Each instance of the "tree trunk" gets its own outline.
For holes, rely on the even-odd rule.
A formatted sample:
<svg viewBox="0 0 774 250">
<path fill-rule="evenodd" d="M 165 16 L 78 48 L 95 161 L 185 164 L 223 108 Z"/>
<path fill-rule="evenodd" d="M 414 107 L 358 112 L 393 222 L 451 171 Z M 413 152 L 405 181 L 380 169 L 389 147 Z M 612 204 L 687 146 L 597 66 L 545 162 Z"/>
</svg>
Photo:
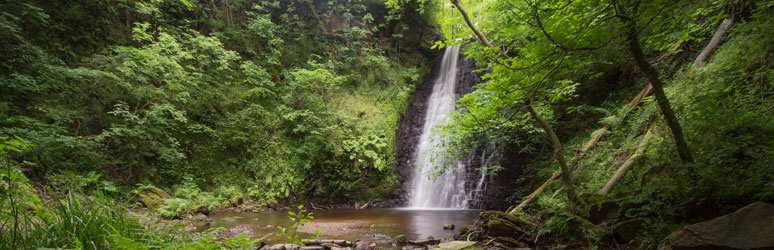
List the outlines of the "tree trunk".
<svg viewBox="0 0 774 250">
<path fill-rule="evenodd" d="M 494 48 L 494 47 L 481 31 L 478 30 L 472 22 L 467 13 L 464 9 L 460 4 L 458 0 L 451 0 L 451 2 L 458 10 L 464 19 L 468 26 L 475 34 L 481 41 L 485 46 L 489 47 Z"/>
<path fill-rule="evenodd" d="M 652 131 L 655 126 L 651 125 L 643 138 L 639 144 L 634 154 L 629 157 L 618 169 L 611 179 L 607 183 L 600 191 L 600 194 L 604 195 L 608 195 L 611 191 L 615 185 L 624 175 L 633 164 L 644 152 L 645 146 L 652 135 Z"/>
<path fill-rule="evenodd" d="M 665 120 L 673 135 L 679 156 L 683 162 L 693 162 L 693 160 L 684 138 L 681 127 L 673 111 L 663 90 L 663 85 L 655 68 L 646 61 L 638 40 L 637 31 L 633 20 L 628 20 L 626 24 L 628 29 L 627 34 L 627 39 L 628 47 L 633 56 L 636 65 L 640 70 L 649 80 L 654 90 L 654 95 L 663 115 Z"/>
<path fill-rule="evenodd" d="M 692 67 L 699 67 L 707 60 L 709 56 L 720 43 L 722 39 L 725 35 L 730 27 L 734 22 L 734 16 L 732 15 L 723 20 L 723 21 L 714 34 L 709 43 L 702 51 L 699 55 L 695 60 Z"/>
<path fill-rule="evenodd" d="M 537 122 L 546 132 L 547 136 L 553 147 L 555 156 L 560 166 L 561 172 L 566 173 L 561 176 L 563 180 L 568 186 L 568 197 L 572 199 L 572 184 L 571 179 L 569 173 L 571 173 L 566 161 L 564 157 L 564 150 L 562 145 L 560 141 L 553 130 L 548 123 L 534 108 L 531 103 L 526 106 L 532 116 Z"/>
</svg>

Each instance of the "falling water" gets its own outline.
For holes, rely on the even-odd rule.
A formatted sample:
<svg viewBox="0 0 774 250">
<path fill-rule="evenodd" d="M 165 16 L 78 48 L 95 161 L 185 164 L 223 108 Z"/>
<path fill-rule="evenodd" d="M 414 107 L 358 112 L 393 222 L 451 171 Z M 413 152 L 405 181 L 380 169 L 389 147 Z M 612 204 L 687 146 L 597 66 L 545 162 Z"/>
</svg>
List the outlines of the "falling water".
<svg viewBox="0 0 774 250">
<path fill-rule="evenodd" d="M 455 91 L 457 68 L 460 48 L 456 45 L 447 48 L 443 56 L 438 78 L 434 82 L 432 94 L 429 98 L 422 131 L 417 148 L 415 159 L 416 165 L 413 176 L 412 189 L 409 200 L 409 207 L 416 208 L 447 208 L 466 209 L 471 196 L 466 190 L 466 163 L 460 161 L 452 163 L 451 167 L 443 174 L 434 180 L 429 179 L 425 174 L 426 171 L 433 169 L 437 162 L 429 152 L 437 145 L 438 141 L 431 138 L 432 128 L 445 122 L 449 113 L 454 110 L 456 99 Z"/>
</svg>

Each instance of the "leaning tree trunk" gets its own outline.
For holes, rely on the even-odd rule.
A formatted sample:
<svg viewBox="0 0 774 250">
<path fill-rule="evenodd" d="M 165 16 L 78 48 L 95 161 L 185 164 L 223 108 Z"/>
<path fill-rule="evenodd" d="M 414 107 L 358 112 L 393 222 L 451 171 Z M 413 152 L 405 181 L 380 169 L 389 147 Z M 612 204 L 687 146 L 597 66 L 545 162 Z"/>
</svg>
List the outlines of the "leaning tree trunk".
<svg viewBox="0 0 774 250">
<path fill-rule="evenodd" d="M 531 103 L 527 104 L 527 108 L 530 113 L 540 126 L 541 128 L 545 130 L 549 140 L 554 148 L 554 154 L 560 166 L 561 172 L 566 173 L 561 175 L 563 181 L 568 184 L 568 197 L 572 198 L 572 184 L 571 179 L 569 173 L 571 173 L 566 161 L 564 157 L 564 150 L 562 145 L 556 134 L 550 126 L 550 124 L 536 111 Z"/>
<path fill-rule="evenodd" d="M 709 56 L 720 43 L 722 39 L 725 35 L 732 24 L 734 23 L 735 19 L 733 15 L 731 15 L 723 20 L 723 21 L 714 34 L 707 46 L 706 46 L 695 60 L 692 67 L 700 67 L 703 62 L 707 60 Z"/>
<path fill-rule="evenodd" d="M 652 137 L 652 131 L 655 126 L 651 125 L 635 151 L 618 169 L 611 179 L 607 183 L 600 191 L 600 194 L 605 195 L 609 194 L 611 192 L 615 185 L 624 175 L 634 163 L 634 162 L 641 157 L 644 152 L 645 146 L 650 138 Z"/>
<path fill-rule="evenodd" d="M 640 70 L 648 79 L 653 87 L 654 95 L 663 115 L 667 125 L 672 132 L 680 159 L 684 162 L 693 162 L 693 160 L 684 138 L 681 127 L 671 107 L 663 89 L 663 85 L 655 68 L 647 62 L 640 46 L 635 25 L 633 20 L 628 20 L 626 25 L 628 26 L 627 37 L 627 41 L 628 47 L 633 56 L 636 65 Z"/>
</svg>

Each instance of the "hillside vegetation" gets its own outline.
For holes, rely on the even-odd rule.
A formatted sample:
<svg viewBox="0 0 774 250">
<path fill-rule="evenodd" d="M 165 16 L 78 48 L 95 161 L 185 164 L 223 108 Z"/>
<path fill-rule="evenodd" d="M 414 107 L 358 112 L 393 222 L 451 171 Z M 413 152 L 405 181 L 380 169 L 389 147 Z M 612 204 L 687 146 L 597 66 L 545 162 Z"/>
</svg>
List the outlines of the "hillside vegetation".
<svg viewBox="0 0 774 250">
<path fill-rule="evenodd" d="M 713 219 L 757 201 L 774 203 L 774 36 L 774 0 L 677 1 L 655 0 L 452 0 L 448 1 L 360 0 L 100 0 L 44 1 L 1 1 L 0 7 L 0 248 L 155 249 L 250 249 L 263 239 L 240 236 L 223 239 L 223 229 L 191 234 L 166 223 L 166 219 L 194 219 L 221 208 L 275 209 L 298 204 L 397 204 L 401 197 L 395 157 L 396 132 L 416 88 L 430 73 L 433 56 L 447 46 L 463 45 L 463 54 L 476 62 L 485 81 L 459 100 L 451 120 L 436 130 L 446 146 L 432 152 L 441 163 L 464 159 L 485 147 L 485 169 L 493 182 L 485 200 L 497 211 L 484 211 L 479 222 L 463 230 L 457 237 L 494 249 L 656 249 L 670 233 L 686 225 Z M 279 232 L 298 242 L 295 230 L 311 218 L 291 211 L 295 223 Z M 441 164 L 430 175 L 446 172 L 451 164 Z"/>
</svg>

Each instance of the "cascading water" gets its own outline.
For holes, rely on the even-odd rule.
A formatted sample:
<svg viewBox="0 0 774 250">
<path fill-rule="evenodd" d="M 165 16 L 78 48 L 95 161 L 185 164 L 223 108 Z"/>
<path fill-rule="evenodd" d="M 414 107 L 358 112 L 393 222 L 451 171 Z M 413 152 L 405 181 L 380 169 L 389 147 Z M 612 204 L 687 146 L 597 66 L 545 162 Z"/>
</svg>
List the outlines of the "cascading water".
<svg viewBox="0 0 774 250">
<path fill-rule="evenodd" d="M 439 145 L 439 140 L 431 138 L 433 128 L 444 123 L 450 112 L 454 110 L 457 98 L 455 91 L 457 70 L 460 47 L 452 46 L 447 48 L 443 56 L 438 76 L 433 85 L 433 89 L 428 101 L 422 132 L 418 144 L 415 157 L 416 164 L 413 175 L 412 188 L 409 198 L 409 208 L 444 208 L 465 209 L 469 208 L 469 202 L 475 195 L 467 190 L 466 163 L 461 161 L 454 162 L 450 168 L 434 180 L 427 177 L 424 173 L 436 166 L 437 162 L 429 151 Z M 480 194 L 481 183 L 477 183 L 476 187 L 469 189 L 476 189 Z"/>
</svg>

